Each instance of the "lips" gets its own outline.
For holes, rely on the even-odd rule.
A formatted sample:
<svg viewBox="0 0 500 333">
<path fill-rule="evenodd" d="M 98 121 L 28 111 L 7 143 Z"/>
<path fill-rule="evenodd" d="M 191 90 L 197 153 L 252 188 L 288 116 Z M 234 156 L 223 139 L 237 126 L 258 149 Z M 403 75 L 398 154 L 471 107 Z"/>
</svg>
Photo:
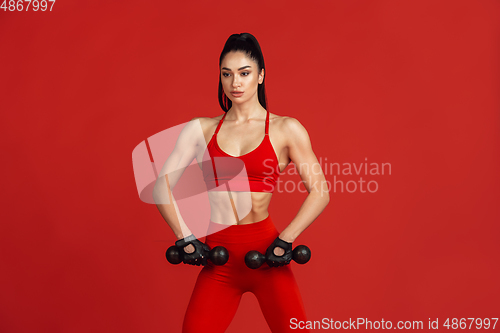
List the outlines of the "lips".
<svg viewBox="0 0 500 333">
<path fill-rule="evenodd" d="M 234 91 L 230 93 L 235 97 L 240 97 L 242 96 L 244 92 L 237 91 Z"/>
</svg>

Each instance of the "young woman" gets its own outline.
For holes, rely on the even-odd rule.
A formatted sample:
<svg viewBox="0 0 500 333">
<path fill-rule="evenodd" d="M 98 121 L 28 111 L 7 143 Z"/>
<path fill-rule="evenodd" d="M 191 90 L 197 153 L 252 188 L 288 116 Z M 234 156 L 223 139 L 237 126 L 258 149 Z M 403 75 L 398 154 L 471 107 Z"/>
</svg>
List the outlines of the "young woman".
<svg viewBox="0 0 500 333">
<path fill-rule="evenodd" d="M 324 175 L 313 152 L 307 131 L 295 118 L 270 114 L 266 107 L 264 59 L 258 42 L 250 33 L 232 34 L 228 39 L 220 55 L 219 102 L 225 114 L 214 118 L 196 118 L 201 126 L 206 146 L 206 152 L 213 158 L 238 159 L 244 163 L 248 177 L 251 207 L 247 216 L 239 216 L 235 210 L 236 222 L 228 221 L 223 209 L 216 209 L 212 214 L 205 244 L 192 235 L 182 221 L 175 216 L 175 210 L 164 205 L 157 206 L 178 238 L 176 246 L 185 252 L 184 263 L 204 266 L 199 275 L 190 300 L 183 323 L 183 332 L 224 332 L 233 319 L 243 293 L 250 292 L 255 294 L 265 318 L 272 332 L 291 332 L 291 319 L 307 321 L 302 299 L 289 263 L 292 258 L 292 244 L 297 238 L 320 214 L 329 202 Z M 269 214 L 268 209 L 279 175 L 292 160 L 295 164 L 305 187 L 309 193 L 295 217 L 282 232 L 278 232 Z M 229 260 L 224 266 L 216 266 L 207 260 L 207 250 L 220 245 L 229 251 Z M 246 267 L 244 257 L 249 250 L 256 250 L 266 254 L 266 264 L 254 270 Z M 195 154 L 184 149 L 172 153 L 168 160 L 192 160 Z M 210 162 L 202 166 L 206 183 L 217 182 L 217 173 L 209 170 Z M 222 205 L 221 196 L 209 196 L 212 209 Z"/>
</svg>

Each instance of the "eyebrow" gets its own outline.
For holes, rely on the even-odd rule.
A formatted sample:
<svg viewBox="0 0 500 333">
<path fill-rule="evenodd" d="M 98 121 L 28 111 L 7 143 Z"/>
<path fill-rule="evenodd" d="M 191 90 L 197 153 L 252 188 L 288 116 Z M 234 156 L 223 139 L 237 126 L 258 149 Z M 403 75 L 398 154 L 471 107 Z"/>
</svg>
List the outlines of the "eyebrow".
<svg viewBox="0 0 500 333">
<path fill-rule="evenodd" d="M 251 68 L 251 66 L 249 65 L 245 66 L 244 66 L 240 68 L 238 68 L 238 71 L 248 68 Z M 223 70 L 227 70 L 231 71 L 231 69 L 224 67 L 220 68 Z"/>
</svg>

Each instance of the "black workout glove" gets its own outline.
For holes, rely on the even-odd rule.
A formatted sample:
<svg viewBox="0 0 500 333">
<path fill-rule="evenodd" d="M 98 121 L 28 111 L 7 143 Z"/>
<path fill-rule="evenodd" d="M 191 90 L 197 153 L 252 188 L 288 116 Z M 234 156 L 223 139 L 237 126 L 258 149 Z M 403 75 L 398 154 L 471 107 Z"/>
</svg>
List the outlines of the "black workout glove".
<svg viewBox="0 0 500 333">
<path fill-rule="evenodd" d="M 266 252 L 266 263 L 271 267 L 278 267 L 283 266 L 289 264 L 292 259 L 292 243 L 287 242 L 277 237 L 274 241 L 268 248 Z M 275 256 L 274 251 L 275 247 L 283 248 L 285 252 L 282 256 Z"/>
<path fill-rule="evenodd" d="M 175 245 L 178 247 L 182 254 L 184 264 L 188 264 L 192 265 L 201 266 L 199 265 L 205 266 L 207 263 L 207 259 L 209 255 L 210 248 L 204 243 L 200 241 L 192 234 L 184 238 L 175 242 Z M 191 253 L 184 252 L 184 248 L 191 243 L 195 247 L 195 251 Z"/>
</svg>

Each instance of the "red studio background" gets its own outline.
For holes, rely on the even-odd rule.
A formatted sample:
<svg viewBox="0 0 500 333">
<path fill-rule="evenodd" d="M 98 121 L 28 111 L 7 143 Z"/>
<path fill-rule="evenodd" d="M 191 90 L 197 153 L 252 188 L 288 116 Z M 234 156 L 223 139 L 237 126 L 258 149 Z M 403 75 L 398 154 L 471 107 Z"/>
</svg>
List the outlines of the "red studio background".
<svg viewBox="0 0 500 333">
<path fill-rule="evenodd" d="M 500 2 L 495 0 L 475 1 L 236 1 L 58 1 L 50 11 L 0 11 L 0 87 L 2 174 L 0 245 L 0 332 L 180 332 L 184 313 L 200 267 L 167 264 L 164 252 L 176 239 L 155 206 L 139 200 L 132 165 L 132 150 L 149 136 L 199 116 L 214 117 L 223 113 L 217 102 L 218 57 L 229 34 L 249 31 L 258 38 L 265 56 L 269 112 L 296 118 L 307 128 L 314 150 L 332 187 L 330 205 L 294 244 L 308 244 L 314 256 L 305 266 L 292 265 L 310 321 L 328 318 L 341 321 L 362 318 L 373 321 L 422 321 L 426 332 L 429 320 L 439 320 L 439 330 L 448 331 L 443 325 L 447 318 L 499 318 L 500 149 Z M 227 332 L 270 332 L 254 295 L 246 293 Z M 297 191 L 275 192 L 269 211 L 280 231 L 296 214 L 306 195 Z M 342 173 L 345 166 L 358 166 L 387 163 L 384 175 Z M 300 176 L 285 174 L 281 180 L 299 183 Z M 371 183 L 371 192 L 359 186 L 360 180 Z M 340 173 L 329 167 L 333 162 L 342 166 Z"/>
</svg>

